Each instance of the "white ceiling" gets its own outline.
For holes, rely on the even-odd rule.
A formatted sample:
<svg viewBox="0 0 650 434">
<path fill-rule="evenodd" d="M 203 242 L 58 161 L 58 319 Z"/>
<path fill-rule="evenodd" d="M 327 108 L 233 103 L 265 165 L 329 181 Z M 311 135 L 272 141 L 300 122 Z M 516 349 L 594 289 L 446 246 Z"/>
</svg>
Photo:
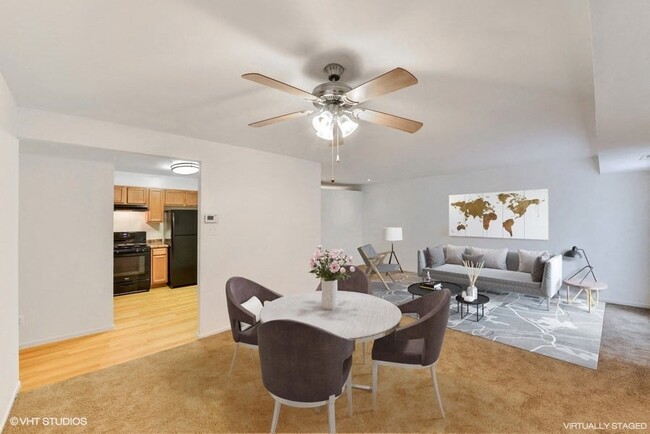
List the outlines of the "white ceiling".
<svg viewBox="0 0 650 434">
<path fill-rule="evenodd" d="M 643 150 L 649 145 L 648 98 L 641 99 L 633 92 L 636 81 L 644 83 L 642 97 L 650 88 L 648 3 L 630 1 L 619 11 L 618 2 L 575 0 L 482 0 L 411 1 L 401 4 L 384 0 L 309 2 L 296 0 L 256 1 L 72 1 L 4 0 L 0 5 L 0 68 L 19 106 L 60 112 L 270 151 L 323 162 L 323 179 L 329 179 L 330 148 L 326 142 L 316 137 L 307 118 L 260 128 L 247 127 L 250 122 L 311 107 L 301 99 L 239 78 L 244 72 L 259 72 L 309 91 L 326 78 L 321 71 L 328 62 L 339 62 L 347 68 L 342 80 L 354 86 L 400 65 L 420 79 L 417 85 L 370 101 L 364 106 L 422 121 L 425 126 L 415 135 L 364 123 L 345 143 L 337 169 L 337 181 L 351 184 L 399 179 L 509 164 L 584 157 L 636 146 Z M 635 123 L 634 136 L 617 141 L 631 118 Z M 619 71 L 633 70 L 631 78 Z"/>
<path fill-rule="evenodd" d="M 182 178 L 200 178 L 200 172 L 189 175 L 179 175 L 171 172 L 170 168 L 171 164 L 183 161 L 195 162 L 200 164 L 200 162 L 192 160 L 180 160 L 170 157 L 147 155 L 135 153 L 101 149 L 87 147 L 67 144 L 44 142 L 29 140 L 23 140 L 21 143 L 21 152 L 48 155 L 56 155 L 63 158 L 69 158 L 74 159 L 81 158 L 89 160 L 98 161 L 113 162 L 115 171 L 124 172 Z"/>
</svg>

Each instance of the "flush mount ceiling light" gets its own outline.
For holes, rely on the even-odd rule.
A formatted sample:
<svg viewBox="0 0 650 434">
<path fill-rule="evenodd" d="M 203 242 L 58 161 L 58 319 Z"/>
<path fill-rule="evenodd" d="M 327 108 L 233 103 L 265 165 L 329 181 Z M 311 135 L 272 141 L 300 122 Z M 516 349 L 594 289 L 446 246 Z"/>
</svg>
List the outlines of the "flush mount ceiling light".
<svg viewBox="0 0 650 434">
<path fill-rule="evenodd" d="M 253 127 L 262 127 L 301 117 L 313 115 L 312 123 L 318 137 L 332 142 L 332 173 L 331 182 L 334 183 L 334 161 L 339 162 L 338 147 L 343 144 L 343 138 L 351 134 L 357 129 L 359 120 L 396 129 L 410 133 L 416 133 L 424 124 L 417 121 L 386 113 L 368 109 L 359 105 L 369 100 L 416 84 L 417 80 L 411 73 L 402 68 L 396 68 L 354 88 L 340 80 L 345 68 L 338 63 L 330 63 L 323 68 L 329 82 L 318 84 L 311 93 L 259 73 L 242 74 L 242 78 L 297 96 L 312 103 L 318 110 L 303 110 L 282 115 L 248 124 Z M 333 157 L 336 149 L 336 159 Z"/>
<path fill-rule="evenodd" d="M 178 162 L 180 163 L 175 163 L 170 166 L 171 171 L 176 174 L 185 175 L 195 174 L 195 173 L 199 172 L 199 164 L 194 162 Z"/>
</svg>

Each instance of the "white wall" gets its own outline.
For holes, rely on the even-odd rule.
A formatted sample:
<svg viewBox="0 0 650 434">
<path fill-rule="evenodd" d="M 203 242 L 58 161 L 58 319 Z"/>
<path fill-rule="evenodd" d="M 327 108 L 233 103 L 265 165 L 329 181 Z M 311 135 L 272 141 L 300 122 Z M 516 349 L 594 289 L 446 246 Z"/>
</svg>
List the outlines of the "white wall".
<svg viewBox="0 0 650 434">
<path fill-rule="evenodd" d="M 650 307 L 650 231 L 648 223 L 650 212 L 650 172 L 599 175 L 595 161 L 589 159 L 562 163 L 537 164 L 422 178 L 390 183 L 364 186 L 364 240 L 388 248 L 388 244 L 381 241 L 382 227 L 390 224 L 404 227 L 404 241 L 394 244 L 403 267 L 416 271 L 416 250 L 439 243 L 464 244 L 491 248 L 500 247 L 546 250 L 559 253 L 576 245 L 586 250 L 598 278 L 609 284 L 609 289 L 602 294 L 604 300 L 622 304 Z M 448 195 L 452 194 L 549 188 L 549 241 L 448 237 Z"/>
<path fill-rule="evenodd" d="M 135 186 L 151 188 L 174 189 L 190 190 L 197 191 L 199 186 L 199 177 L 191 177 L 169 176 L 148 174 L 119 171 L 114 171 L 114 177 L 115 185 Z"/>
<path fill-rule="evenodd" d="M 18 363 L 18 181 L 19 175 L 18 162 L 19 158 L 17 138 L 13 135 L 12 122 L 15 110 L 15 103 L 2 75 L 0 73 L 0 197 L 2 197 L 2 210 L 0 214 L 0 227 L 3 233 L 0 239 L 0 432 L 2 430 L 19 388 Z"/>
<path fill-rule="evenodd" d="M 110 123 L 34 110 L 19 109 L 17 116 L 17 133 L 19 138 L 72 144 L 200 161 L 201 167 L 200 213 L 218 213 L 219 219 L 215 235 L 209 235 L 202 224 L 199 230 L 200 254 L 199 263 L 200 332 L 202 336 L 229 329 L 224 289 L 226 280 L 235 275 L 246 276 L 282 293 L 314 290 L 314 276 L 308 273 L 307 261 L 321 237 L 320 184 L 320 167 L 319 163 L 219 143 L 167 134 Z M 32 261 L 27 266 L 34 271 L 39 265 Z"/>
<path fill-rule="evenodd" d="M 29 346 L 109 329 L 113 326 L 112 246 L 113 212 L 112 198 L 113 186 L 113 161 L 102 155 L 59 145 L 20 143 L 20 198 L 19 202 L 20 234 L 19 310 L 23 320 L 20 330 L 20 346 Z"/>
<path fill-rule="evenodd" d="M 148 240 L 153 239 L 162 239 L 164 235 L 163 230 L 163 224 L 159 222 L 154 222 L 148 223 L 146 220 L 146 212 L 134 211 L 122 211 L 114 211 L 113 216 L 113 232 L 127 232 L 144 231 Z"/>
<path fill-rule="evenodd" d="M 322 217 L 321 242 L 326 249 L 340 248 L 344 249 L 345 253 L 353 256 L 353 264 L 359 264 L 363 263 L 356 249 L 363 244 L 362 216 L 363 210 L 363 191 L 358 191 L 331 189 L 321 189 L 321 213 Z"/>
</svg>

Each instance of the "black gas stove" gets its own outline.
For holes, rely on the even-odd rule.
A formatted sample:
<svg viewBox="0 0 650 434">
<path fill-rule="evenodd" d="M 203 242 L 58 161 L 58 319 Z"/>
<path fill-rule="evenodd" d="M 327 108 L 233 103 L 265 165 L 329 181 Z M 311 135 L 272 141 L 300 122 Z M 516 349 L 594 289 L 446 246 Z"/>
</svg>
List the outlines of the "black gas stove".
<svg viewBox="0 0 650 434">
<path fill-rule="evenodd" d="M 146 242 L 146 232 L 141 231 L 137 232 L 114 232 L 114 295 L 121 295 L 149 291 L 150 287 L 150 248 Z"/>
</svg>

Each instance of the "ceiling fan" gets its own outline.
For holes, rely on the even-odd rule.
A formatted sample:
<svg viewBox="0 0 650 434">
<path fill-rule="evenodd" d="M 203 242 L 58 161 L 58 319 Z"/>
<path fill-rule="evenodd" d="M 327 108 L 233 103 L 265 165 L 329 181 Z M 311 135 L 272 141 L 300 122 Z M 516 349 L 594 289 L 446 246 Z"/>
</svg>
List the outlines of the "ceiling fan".
<svg viewBox="0 0 650 434">
<path fill-rule="evenodd" d="M 317 110 L 301 110 L 248 124 L 253 127 L 261 127 L 314 114 L 312 123 L 318 137 L 332 141 L 332 158 L 334 162 L 334 147 L 338 148 L 335 161 L 339 161 L 338 146 L 343 145 L 343 139 L 355 131 L 358 126 L 357 119 L 415 134 L 423 125 L 421 122 L 358 106 L 373 98 L 414 85 L 419 81 L 412 74 L 403 68 L 396 68 L 354 88 L 339 80 L 345 69 L 338 63 L 330 63 L 323 68 L 329 80 L 315 87 L 311 93 L 258 73 L 243 73 L 242 78 L 298 96 L 312 103 Z"/>
</svg>

